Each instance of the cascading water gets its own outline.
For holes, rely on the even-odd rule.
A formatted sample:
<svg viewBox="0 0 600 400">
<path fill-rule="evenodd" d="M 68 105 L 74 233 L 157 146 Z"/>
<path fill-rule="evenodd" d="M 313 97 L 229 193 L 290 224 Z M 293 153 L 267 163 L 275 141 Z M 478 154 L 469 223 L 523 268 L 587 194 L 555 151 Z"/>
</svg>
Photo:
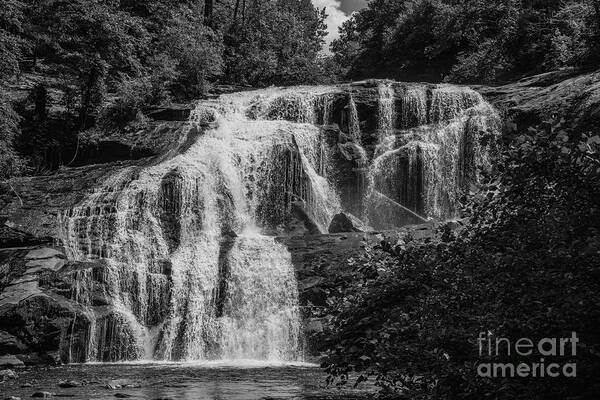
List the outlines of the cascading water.
<svg viewBox="0 0 600 400">
<path fill-rule="evenodd" d="M 379 141 L 394 134 L 394 131 L 396 119 L 396 106 L 395 102 L 396 100 L 394 90 L 390 83 L 383 83 L 378 86 L 379 102 L 378 119 Z"/>
<path fill-rule="evenodd" d="M 355 143 L 360 143 L 361 139 L 361 134 L 358 113 L 357 107 L 354 98 L 350 94 L 348 104 L 348 129 L 350 137 Z"/>
<path fill-rule="evenodd" d="M 286 117 L 313 122 L 312 104 L 294 96 L 291 106 L 280 93 L 265 99 L 253 92 L 242 95 L 224 96 L 215 102 L 200 102 L 189 122 L 204 127 L 205 133 L 187 151 L 152 166 L 127 168 L 114 175 L 85 200 L 62 216 L 63 238 L 71 259 L 84 260 L 103 258 L 104 264 L 100 271 L 77 273 L 74 277 L 74 299 L 90 309 L 91 318 L 86 349 L 72 349 L 73 361 L 246 359 L 297 360 L 301 358 L 298 295 L 293 267 L 288 250 L 265 233 L 276 232 L 288 220 L 290 203 L 300 200 L 322 231 L 340 207 L 338 198 L 324 174 L 327 161 L 319 128 L 309 124 L 297 124 L 283 120 L 250 120 L 246 114 L 257 101 L 274 117 L 277 109 Z M 111 307 L 102 307 L 100 302 L 109 303 Z"/>
<path fill-rule="evenodd" d="M 295 231 L 299 217 L 309 232 L 325 232 L 333 216 L 340 211 L 354 212 L 376 229 L 390 229 L 431 218 L 444 219 L 456 215 L 460 194 L 477 179 L 477 166 L 490 167 L 490 144 L 481 138 L 496 135 L 498 118 L 493 108 L 475 92 L 464 87 L 380 82 L 363 86 L 274 88 L 222 96 L 215 100 L 199 102 L 190 118 L 189 127 L 203 134 L 183 151 L 142 166 L 122 167 L 77 205 L 61 214 L 62 239 L 71 259 L 83 261 L 96 260 L 93 268 L 73 272 L 71 297 L 86 309 L 90 325 L 68 349 L 72 361 L 252 359 L 271 360 L 299 360 L 302 356 L 298 291 L 289 250 L 275 240 L 275 236 Z"/>
<path fill-rule="evenodd" d="M 425 218 L 444 219 L 455 215 L 460 194 L 469 182 L 475 182 L 477 167 L 490 167 L 490 146 L 482 143 L 482 137 L 486 135 L 495 136 L 498 130 L 498 117 L 495 111 L 479 94 L 468 88 L 447 85 L 406 87 L 399 96 L 401 103 L 400 124 L 404 129 L 395 131 L 390 104 L 394 104 L 396 96 L 394 89 L 388 85 L 379 85 L 379 115 L 378 120 L 379 140 L 375 149 L 369 177 L 371 194 L 368 200 L 366 219 L 373 225 L 385 229 L 392 229 L 400 224 L 422 222 Z M 386 132 L 394 132 L 391 136 Z"/>
</svg>

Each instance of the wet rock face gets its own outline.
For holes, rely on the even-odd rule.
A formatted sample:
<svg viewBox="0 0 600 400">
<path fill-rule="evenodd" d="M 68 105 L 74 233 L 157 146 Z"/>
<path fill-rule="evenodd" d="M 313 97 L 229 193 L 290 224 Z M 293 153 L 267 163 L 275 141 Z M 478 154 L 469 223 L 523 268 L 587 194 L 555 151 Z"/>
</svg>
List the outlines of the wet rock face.
<svg viewBox="0 0 600 400">
<path fill-rule="evenodd" d="M 132 340 L 135 336 L 122 314 L 115 312 L 115 306 L 106 276 L 111 273 L 110 268 L 104 261 L 82 263 L 67 261 L 61 249 L 46 247 L 35 247 L 17 250 L 0 250 L 1 270 L 0 278 L 5 285 L 0 295 L 0 358 L 6 365 L 10 361 L 18 365 L 31 365 L 89 361 L 90 353 L 102 361 L 133 360 L 140 358 L 140 350 Z M 170 299 L 166 291 L 149 296 L 153 300 L 148 306 L 154 311 L 148 314 L 147 323 L 152 324 L 164 319 L 165 306 Z M 157 274 L 149 274 L 147 279 L 154 279 Z M 169 272 L 167 267 L 163 272 Z"/>
<path fill-rule="evenodd" d="M 574 70 L 567 69 L 524 78 L 520 81 L 496 87 L 475 87 L 482 95 L 514 121 L 519 129 L 549 121 L 557 122 L 564 118 L 567 124 L 581 131 L 592 131 L 600 122 L 600 72 L 581 74 Z"/>
</svg>

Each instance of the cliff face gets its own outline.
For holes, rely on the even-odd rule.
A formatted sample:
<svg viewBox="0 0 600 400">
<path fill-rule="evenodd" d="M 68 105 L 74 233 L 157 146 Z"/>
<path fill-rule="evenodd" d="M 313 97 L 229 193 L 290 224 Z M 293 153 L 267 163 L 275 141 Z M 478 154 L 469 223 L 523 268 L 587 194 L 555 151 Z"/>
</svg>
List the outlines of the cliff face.
<svg viewBox="0 0 600 400">
<path fill-rule="evenodd" d="M 206 347 L 196 349 L 184 338 L 209 331 L 202 324 L 234 315 L 233 299 L 242 265 L 264 264 L 258 254 L 291 254 L 280 259 L 277 266 L 293 265 L 298 282 L 299 298 L 293 301 L 281 294 L 272 304 L 286 304 L 290 311 L 281 321 L 291 321 L 297 305 L 302 315 L 309 349 L 315 350 L 328 311 L 326 297 L 353 275 L 354 264 L 347 261 L 386 236 L 405 235 L 431 241 L 437 228 L 423 218 L 452 218 L 461 189 L 476 181 L 476 167 L 486 166 L 488 149 L 480 147 L 480 137 L 493 138 L 499 129 L 499 120 L 493 109 L 475 91 L 451 86 L 370 81 L 335 87 L 250 92 L 199 103 L 187 122 L 178 121 L 186 111 L 157 111 L 156 119 L 144 134 L 104 133 L 96 143 L 98 153 L 83 151 L 80 163 L 102 163 L 61 170 L 55 175 L 15 179 L 0 185 L 0 221 L 3 225 L 0 255 L 0 315 L 7 323 L 0 326 L 0 354 L 15 354 L 25 362 L 139 359 L 144 334 L 168 325 L 176 312 L 186 323 L 156 337 L 155 357 L 209 356 L 229 349 L 225 343 L 206 342 Z M 517 120 L 543 119 L 557 110 L 584 125 L 598 117 L 598 76 L 593 74 L 553 83 L 542 77 L 497 88 L 477 88 L 486 99 Z M 324 234 L 334 214 L 343 210 L 386 233 L 355 233 Z M 268 288 L 274 281 L 263 281 L 268 272 L 251 269 L 253 284 Z M 260 235 L 248 236 L 244 226 L 249 220 L 262 229 Z M 276 346 L 284 355 L 296 351 L 287 338 Z M 206 297 L 207 307 L 189 301 L 187 292 Z M 202 271 L 185 269 L 187 265 L 203 265 L 214 258 Z M 283 269 L 276 278 L 289 283 Z M 245 178 L 236 182 L 232 168 Z M 189 318 L 202 314 L 204 322 Z"/>
</svg>

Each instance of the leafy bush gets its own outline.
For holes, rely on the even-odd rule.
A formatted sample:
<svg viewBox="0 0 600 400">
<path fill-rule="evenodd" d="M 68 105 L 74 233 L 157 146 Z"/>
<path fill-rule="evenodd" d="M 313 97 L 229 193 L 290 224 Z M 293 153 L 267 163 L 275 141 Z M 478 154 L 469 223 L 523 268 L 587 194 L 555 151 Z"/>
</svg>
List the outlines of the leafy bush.
<svg viewBox="0 0 600 400">
<path fill-rule="evenodd" d="M 360 372 L 359 381 L 374 377 L 384 392 L 399 398 L 482 399 L 562 399 L 567 397 L 596 398 L 600 392 L 595 373 L 599 369 L 600 321 L 600 136 L 577 135 L 557 127 L 553 132 L 540 129 L 513 135 L 497 163 L 502 170 L 481 194 L 473 201 L 469 210 L 470 224 L 456 237 L 446 231 L 443 240 L 430 243 L 416 243 L 409 240 L 396 246 L 384 242 L 382 249 L 390 253 L 384 262 L 367 253 L 361 263 L 376 274 L 376 278 L 356 284 L 340 305 L 341 312 L 336 318 L 325 363 L 333 379 L 346 381 L 351 370 Z M 515 341 L 519 338 L 569 337 L 574 330 L 582 342 L 577 347 L 577 378 L 485 378 L 477 375 L 477 367 L 480 362 L 491 361 L 491 357 L 479 353 L 476 339 L 479 332 L 489 332 Z M 515 358 L 504 355 L 493 362 L 516 362 Z M 540 362 L 533 356 L 523 360 Z"/>
</svg>

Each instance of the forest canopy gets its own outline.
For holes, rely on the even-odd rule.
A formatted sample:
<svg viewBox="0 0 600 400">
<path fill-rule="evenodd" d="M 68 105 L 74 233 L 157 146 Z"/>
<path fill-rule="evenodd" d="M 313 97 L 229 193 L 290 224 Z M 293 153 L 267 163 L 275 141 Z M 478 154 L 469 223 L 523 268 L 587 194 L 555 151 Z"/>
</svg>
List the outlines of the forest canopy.
<svg viewBox="0 0 600 400">
<path fill-rule="evenodd" d="M 496 1 L 476 0 L 371 0 L 366 8 L 355 13 L 340 29 L 341 37 L 331 45 L 336 60 L 343 68 L 349 79 L 388 78 L 403 80 L 444 81 L 474 83 L 490 83 L 512 79 L 528 74 L 540 73 L 566 67 L 586 67 L 597 65 L 600 55 L 599 48 L 600 0 L 500 0 Z"/>
<path fill-rule="evenodd" d="M 324 10 L 317 10 L 310 0 L 68 0 L 6 0 L 0 12 L 0 149 L 0 179 L 13 176 L 24 166 L 29 172 L 41 172 L 70 164 L 76 151 L 79 133 L 102 122 L 114 124 L 126 123 L 137 118 L 146 106 L 188 101 L 202 97 L 215 85 L 251 86 L 286 85 L 317 82 L 331 78 L 322 51 L 326 31 Z M 23 97 L 21 87 L 27 87 L 27 94 Z"/>
</svg>

